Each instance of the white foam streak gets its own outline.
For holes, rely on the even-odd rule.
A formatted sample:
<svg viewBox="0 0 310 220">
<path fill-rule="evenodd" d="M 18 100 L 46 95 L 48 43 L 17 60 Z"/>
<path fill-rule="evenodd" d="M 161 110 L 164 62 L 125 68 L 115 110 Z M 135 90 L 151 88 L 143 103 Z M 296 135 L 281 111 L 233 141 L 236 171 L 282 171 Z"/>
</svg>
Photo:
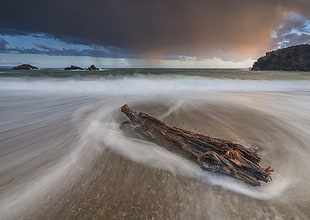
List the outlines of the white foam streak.
<svg viewBox="0 0 310 220">
<path fill-rule="evenodd" d="M 114 121 L 112 121 L 114 108 L 112 107 L 110 111 L 106 108 L 98 110 L 98 116 L 96 114 L 89 118 L 88 125 L 85 129 L 88 136 L 103 143 L 103 145 L 98 145 L 108 148 L 124 157 L 141 164 L 155 168 L 163 169 L 181 175 L 194 178 L 214 185 L 221 186 L 232 191 L 251 197 L 264 200 L 275 198 L 281 195 L 293 182 L 290 177 L 282 177 L 276 174 L 273 175 L 274 179 L 271 183 L 265 184 L 260 187 L 253 187 L 233 178 L 218 174 L 215 173 L 202 171 L 196 164 L 161 147 L 155 144 L 139 139 L 125 137 L 118 128 L 119 124 Z M 175 106 L 173 105 L 163 117 L 168 115 L 173 112 L 173 109 L 180 106 L 182 102 L 177 102 Z M 115 108 L 121 104 L 116 103 Z"/>
<path fill-rule="evenodd" d="M 212 79 L 204 77 L 188 76 L 140 76 L 116 79 L 80 80 L 67 79 L 55 80 L 50 79 L 30 80 L 11 78 L 0 79 L 0 89 L 18 94 L 25 94 L 25 91 L 32 96 L 41 94 L 48 99 L 50 93 L 68 97 L 65 95 L 73 95 L 79 99 L 83 97 L 102 97 L 102 102 L 80 106 L 73 115 L 73 121 L 78 130 L 78 143 L 73 150 L 54 166 L 49 169 L 37 179 L 27 183 L 22 189 L 12 194 L 0 199 L 0 217 L 9 216 L 18 207 L 20 213 L 28 208 L 33 201 L 57 185 L 57 183 L 69 174 L 74 177 L 79 173 L 83 166 L 98 156 L 97 152 L 109 149 L 128 159 L 144 165 L 204 181 L 247 196 L 263 200 L 272 199 L 283 195 L 286 190 L 295 184 L 301 184 L 301 189 L 308 189 L 307 182 L 309 178 L 309 146 L 309 130 L 310 119 L 308 115 L 309 109 L 309 96 L 274 95 L 281 91 L 308 91 L 310 87 L 310 81 L 284 81 L 246 80 Z M 159 113 L 159 118 L 169 118 L 172 114 L 197 108 L 199 113 L 205 113 L 201 103 L 215 103 L 222 107 L 228 103 L 236 105 L 242 109 L 251 109 L 256 112 L 270 116 L 258 129 L 254 127 L 256 142 L 266 146 L 267 158 L 278 169 L 272 175 L 273 181 L 260 187 L 252 187 L 232 178 L 214 173 L 204 172 L 194 163 L 149 142 L 138 139 L 126 137 L 118 128 L 120 114 L 119 107 L 126 103 L 141 103 L 146 106 L 155 101 L 166 106 L 166 111 Z M 226 105 L 227 112 L 219 118 L 215 109 L 209 118 L 215 117 L 218 121 L 225 120 L 221 129 L 229 129 L 230 123 L 234 126 L 235 120 L 234 115 L 229 115 L 231 105 Z M 264 131 L 270 128 L 280 129 L 267 140 Z M 273 120 L 280 123 L 278 127 L 267 127 Z M 56 110 L 38 109 L 46 114 L 50 114 Z M 255 91 L 275 91 L 276 93 L 255 93 Z M 244 134 L 240 133 L 238 137 L 242 138 Z M 195 127 L 194 123 L 189 126 Z"/>
<path fill-rule="evenodd" d="M 273 80 L 275 81 L 261 80 L 243 80 L 221 79 L 214 79 L 196 76 L 184 76 L 180 77 L 164 76 L 159 77 L 151 76 L 147 77 L 141 76 L 139 77 L 130 77 L 118 79 L 104 79 L 104 78 L 93 80 L 54 79 L 42 79 L 38 80 L 34 79 L 29 80 L 14 78 L 5 78 L 0 81 L 0 89 L 20 90 L 31 91 L 37 91 L 54 93 L 77 94 L 96 94 L 117 95 L 124 94 L 128 95 L 141 94 L 165 94 L 173 92 L 196 92 L 219 91 L 295 91 L 310 90 L 310 81 L 304 81 L 300 80 L 296 81 Z"/>
</svg>

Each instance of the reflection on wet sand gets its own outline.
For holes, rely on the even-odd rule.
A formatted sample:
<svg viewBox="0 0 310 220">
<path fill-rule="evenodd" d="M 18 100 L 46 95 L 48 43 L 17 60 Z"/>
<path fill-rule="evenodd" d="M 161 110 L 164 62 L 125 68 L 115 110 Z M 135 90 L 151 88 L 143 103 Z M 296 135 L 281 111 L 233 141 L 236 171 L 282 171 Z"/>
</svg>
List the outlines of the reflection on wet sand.
<svg viewBox="0 0 310 220">
<path fill-rule="evenodd" d="M 306 219 L 310 217 L 309 204 L 309 172 L 310 164 L 308 159 L 310 155 L 308 144 L 310 135 L 309 92 L 245 92 L 241 93 L 215 92 L 194 93 L 188 92 L 152 97 L 144 96 L 140 97 L 124 96 L 70 95 L 63 96 L 28 92 L 22 93 L 3 90 L 0 96 L 0 110 L 1 114 L 0 131 L 1 146 L 0 151 L 0 217 L 7 219 L 151 219 Z M 275 171 L 272 175 L 273 181 L 260 187 L 253 187 L 231 178 L 213 173 L 203 172 L 195 164 L 156 145 L 134 137 L 127 137 L 117 127 L 125 118 L 119 111 L 119 106 L 129 102 L 136 110 L 148 112 L 170 125 L 255 147 L 263 158 L 262 165 L 271 165 Z"/>
</svg>

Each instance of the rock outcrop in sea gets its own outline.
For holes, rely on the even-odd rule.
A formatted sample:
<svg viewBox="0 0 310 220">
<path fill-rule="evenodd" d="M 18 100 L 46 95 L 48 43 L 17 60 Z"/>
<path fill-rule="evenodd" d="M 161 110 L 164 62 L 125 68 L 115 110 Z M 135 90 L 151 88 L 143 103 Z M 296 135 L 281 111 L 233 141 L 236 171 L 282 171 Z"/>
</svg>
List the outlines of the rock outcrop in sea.
<svg viewBox="0 0 310 220">
<path fill-rule="evenodd" d="M 287 48 L 281 49 L 275 51 L 267 52 L 265 56 L 259 58 L 253 65 L 251 69 L 252 70 L 272 70 L 295 71 L 310 71 L 310 45 L 306 44 L 301 44 L 303 45 L 292 46 Z"/>
<path fill-rule="evenodd" d="M 69 67 L 64 68 L 64 70 L 85 70 L 83 68 L 76 66 L 72 65 Z"/>
<path fill-rule="evenodd" d="M 98 68 L 94 65 L 90 65 L 92 66 L 88 67 L 88 70 L 91 71 L 96 71 L 100 69 Z"/>
<path fill-rule="evenodd" d="M 29 64 L 21 64 L 23 65 L 19 65 L 11 69 L 16 70 L 36 70 L 40 68 L 33 66 Z"/>
</svg>

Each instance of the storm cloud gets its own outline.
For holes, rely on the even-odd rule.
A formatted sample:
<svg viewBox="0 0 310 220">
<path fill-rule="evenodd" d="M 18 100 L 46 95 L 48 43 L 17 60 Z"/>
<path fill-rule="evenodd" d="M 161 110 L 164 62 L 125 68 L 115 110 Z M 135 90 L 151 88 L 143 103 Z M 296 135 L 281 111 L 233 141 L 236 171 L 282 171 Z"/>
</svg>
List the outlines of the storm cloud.
<svg viewBox="0 0 310 220">
<path fill-rule="evenodd" d="M 310 0 L 304 0 L 201 0 L 193 0 L 189 1 L 181 0 L 93 0 L 89 1 L 79 0 L 59 0 L 47 1 L 31 0 L 25 1 L 12 0 L 1 3 L 0 16 L 0 25 L 9 35 L 20 31 L 26 34 L 39 33 L 45 33 L 67 42 L 91 45 L 99 45 L 105 47 L 114 47 L 121 48 L 138 56 L 145 55 L 151 58 L 156 58 L 166 56 L 183 56 L 220 57 L 224 59 L 236 59 L 256 56 L 263 53 L 273 47 L 274 42 L 270 36 L 271 32 L 276 29 L 285 19 L 285 15 L 291 12 L 298 13 L 306 19 L 310 19 Z M 50 52 L 48 48 L 40 48 Z"/>
<path fill-rule="evenodd" d="M 8 47 L 5 45 L 9 44 L 2 38 L 0 38 L 0 52 L 3 53 L 26 54 L 36 54 L 54 56 L 86 56 L 93 57 L 116 58 L 136 58 L 136 55 L 133 55 L 128 53 L 120 48 L 112 47 L 89 47 L 86 49 L 82 49 L 76 48 L 72 49 L 64 48 L 59 49 L 35 42 L 32 43 L 35 47 L 35 48 L 13 47 Z"/>
<path fill-rule="evenodd" d="M 8 42 L 4 39 L 0 37 L 0 51 L 1 51 L 5 50 L 7 45 L 8 45 Z"/>
<path fill-rule="evenodd" d="M 297 14 L 291 13 L 286 16 L 285 20 L 274 32 L 273 40 L 275 45 L 277 45 L 277 48 L 282 48 L 299 44 L 303 44 L 305 43 L 310 44 L 310 22 Z"/>
</svg>

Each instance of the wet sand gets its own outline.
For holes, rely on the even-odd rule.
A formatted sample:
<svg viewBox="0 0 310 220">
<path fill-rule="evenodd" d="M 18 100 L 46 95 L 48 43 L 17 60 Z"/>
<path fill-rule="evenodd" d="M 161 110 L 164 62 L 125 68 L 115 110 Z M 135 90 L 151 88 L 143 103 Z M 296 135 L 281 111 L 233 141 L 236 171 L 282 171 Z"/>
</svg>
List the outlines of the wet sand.
<svg viewBox="0 0 310 220">
<path fill-rule="evenodd" d="M 7 219 L 308 219 L 310 215 L 309 157 L 310 118 L 308 114 L 310 97 L 308 92 L 214 93 L 183 94 L 182 96 L 157 96 L 150 101 L 136 99 L 132 97 L 82 96 L 63 96 L 48 94 L 21 93 L 3 90 L 0 96 L 1 128 L 0 173 L 1 205 L 0 218 Z M 263 166 L 271 165 L 275 170 L 272 182 L 259 188 L 251 187 L 236 180 L 212 173 L 202 174 L 197 166 L 154 145 L 138 139 L 124 136 L 118 129 L 118 124 L 126 119 L 117 109 L 128 100 L 138 111 L 146 111 L 171 125 L 216 137 L 222 138 L 257 147 L 263 159 Z"/>
</svg>

